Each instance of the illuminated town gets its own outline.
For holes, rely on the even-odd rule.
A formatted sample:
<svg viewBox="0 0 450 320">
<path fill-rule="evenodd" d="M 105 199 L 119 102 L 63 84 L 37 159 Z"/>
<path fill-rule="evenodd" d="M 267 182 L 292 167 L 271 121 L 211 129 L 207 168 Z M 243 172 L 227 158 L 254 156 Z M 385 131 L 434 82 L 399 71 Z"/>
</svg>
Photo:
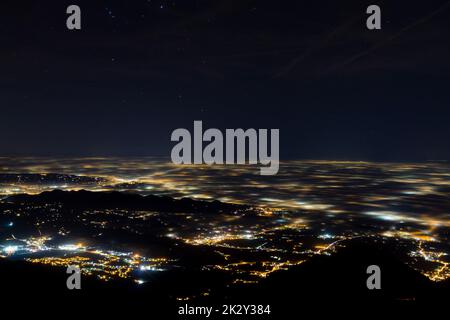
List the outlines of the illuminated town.
<svg viewBox="0 0 450 320">
<path fill-rule="evenodd" d="M 286 270 L 317 255 L 332 255 L 339 248 L 358 238 L 368 238 L 392 245 L 401 260 L 433 281 L 438 282 L 450 278 L 449 240 L 450 214 L 450 171 L 447 163 L 398 164 L 387 163 L 309 161 L 290 161 L 282 163 L 279 175 L 272 177 L 264 177 L 257 174 L 257 168 L 249 166 L 223 167 L 179 167 L 160 159 L 146 158 L 130 160 L 113 158 L 77 159 L 57 161 L 31 158 L 14 161 L 4 158 L 0 162 L 4 174 L 0 175 L 1 211 L 1 227 L 0 256 L 6 259 L 19 259 L 34 263 L 61 267 L 78 264 L 84 273 L 108 281 L 120 278 L 143 284 L 151 276 L 175 269 L 196 268 L 202 271 L 217 271 L 230 275 L 230 284 L 255 284 L 275 271 Z M 116 191 L 143 195 L 157 195 L 210 201 L 214 200 L 242 205 L 236 209 L 217 214 L 120 208 L 87 208 L 68 209 L 58 203 L 38 204 L 22 202 L 11 204 L 11 196 L 23 193 L 34 195 L 56 189 L 70 191 L 84 190 L 97 192 Z M 190 253 L 200 249 L 205 254 L 200 262 L 195 263 Z"/>
<path fill-rule="evenodd" d="M 5 258 L 19 258 L 23 257 L 26 261 L 33 263 L 47 264 L 53 266 L 66 267 L 70 265 L 78 265 L 83 273 L 89 275 L 97 275 L 99 279 L 107 281 L 117 277 L 126 279 L 131 277 L 132 273 L 139 274 L 148 271 L 164 271 L 164 268 L 170 261 L 164 258 L 148 258 L 129 252 L 104 251 L 86 246 L 82 243 L 70 244 L 62 244 L 58 246 L 51 245 L 52 239 L 46 236 L 36 237 L 31 237 L 27 239 L 18 239 L 13 236 L 5 241 L 6 245 L 1 246 L 2 253 L 0 257 Z M 145 280 L 139 279 L 135 279 L 136 283 L 141 283 Z"/>
</svg>

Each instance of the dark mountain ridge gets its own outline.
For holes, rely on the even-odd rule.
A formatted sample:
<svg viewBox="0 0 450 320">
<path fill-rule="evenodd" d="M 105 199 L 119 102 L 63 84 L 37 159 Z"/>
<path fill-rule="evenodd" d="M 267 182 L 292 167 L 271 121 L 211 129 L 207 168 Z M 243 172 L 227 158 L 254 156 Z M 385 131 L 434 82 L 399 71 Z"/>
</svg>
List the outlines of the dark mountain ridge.
<svg viewBox="0 0 450 320">
<path fill-rule="evenodd" d="M 250 206 L 241 205 L 229 203 L 224 203 L 216 200 L 212 201 L 196 200 L 189 198 L 176 199 L 167 196 L 143 195 L 115 191 L 109 192 L 93 192 L 84 190 L 76 191 L 70 191 L 54 190 L 43 192 L 37 195 L 21 194 L 8 197 L 4 201 L 8 203 L 41 205 L 52 204 L 61 204 L 68 207 L 79 208 L 102 209 L 115 209 L 119 208 L 137 210 L 151 210 L 163 212 L 208 213 L 234 213 L 238 211 L 246 211 L 251 210 Z"/>
</svg>

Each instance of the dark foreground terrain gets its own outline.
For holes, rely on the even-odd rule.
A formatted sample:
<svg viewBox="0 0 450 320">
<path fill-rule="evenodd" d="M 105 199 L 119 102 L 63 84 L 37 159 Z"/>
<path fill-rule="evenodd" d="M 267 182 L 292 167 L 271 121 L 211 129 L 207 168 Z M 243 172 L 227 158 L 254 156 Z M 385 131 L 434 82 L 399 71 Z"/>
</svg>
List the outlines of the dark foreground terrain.
<svg viewBox="0 0 450 320">
<path fill-rule="evenodd" d="M 212 273 L 166 272 L 152 282 L 139 286 L 127 281 L 102 282 L 92 277 L 83 277 L 81 290 L 67 290 L 66 285 L 66 275 L 63 269 L 34 265 L 18 261 L 0 260 L 0 280 L 3 294 L 2 305 L 18 313 L 56 317 L 72 313 L 79 313 L 87 315 L 119 315 L 128 316 L 140 314 L 150 318 L 167 319 L 174 318 L 197 319 L 206 318 L 201 316 L 177 316 L 178 308 L 187 304 L 191 306 L 214 306 L 219 309 L 224 304 L 270 304 L 271 314 L 249 317 L 256 319 L 290 319 L 297 315 L 313 312 L 319 317 L 327 315 L 357 315 L 364 309 L 374 313 L 390 312 L 394 310 L 408 313 L 420 309 L 431 311 L 443 309 L 448 301 L 450 289 L 449 282 L 433 283 L 417 272 L 399 262 L 387 252 L 387 248 L 379 247 L 368 240 L 348 245 L 333 256 L 318 257 L 290 270 L 276 272 L 257 285 L 228 288 L 216 288 L 213 295 L 188 301 L 177 301 L 174 297 L 186 286 L 201 286 L 210 281 L 215 283 L 220 275 Z M 378 264 L 382 271 L 382 290 L 367 290 L 365 267 L 371 264 Z M 244 316 L 223 316 L 216 314 L 210 318 L 249 318 Z"/>
<path fill-rule="evenodd" d="M 61 243 L 80 236 L 95 247 L 95 239 L 100 239 L 105 247 L 124 247 L 138 244 L 164 256 L 172 263 L 162 272 L 151 271 L 142 283 L 137 283 L 132 272 L 127 279 L 116 277 L 104 282 L 95 275 L 82 275 L 81 290 L 70 290 L 66 288 L 67 273 L 63 265 L 55 266 L 27 262 L 19 257 L 51 255 L 61 259 L 82 255 L 95 249 L 40 249 L 36 252 L 7 255 L 7 247 L 3 244 L 3 257 L 0 261 L 0 283 L 2 295 L 2 306 L 19 315 L 59 318 L 77 314 L 87 318 L 114 316 L 131 317 L 136 316 L 159 319 L 206 319 L 204 315 L 178 315 L 179 307 L 209 306 L 216 310 L 209 319 L 293 319 L 312 314 L 320 318 L 327 316 L 364 316 L 369 313 L 383 315 L 397 311 L 404 316 L 419 309 L 426 310 L 428 314 L 446 307 L 450 296 L 450 284 L 448 280 L 433 282 L 400 259 L 396 247 L 384 238 L 370 235 L 335 241 L 340 243 L 328 252 L 312 252 L 304 262 L 269 273 L 255 281 L 235 282 L 236 278 L 243 275 L 248 264 L 242 263 L 235 269 L 227 269 L 229 256 L 225 258 L 217 253 L 218 250 L 238 251 L 242 262 L 253 254 L 261 254 L 260 260 L 251 267 L 263 266 L 268 261 L 263 247 L 257 244 L 252 250 L 247 249 L 254 239 L 241 239 L 243 245 L 223 247 L 218 244 L 193 245 L 182 238 L 168 238 L 164 235 L 183 218 L 190 217 L 179 229 L 197 228 L 204 219 L 206 230 L 216 223 L 214 219 L 226 220 L 245 217 L 251 222 L 261 218 L 255 207 L 186 199 L 177 200 L 168 197 L 148 196 L 110 192 L 106 193 L 53 191 L 34 196 L 20 195 L 10 197 L 1 202 L 2 218 L 0 230 L 7 242 L 17 242 L 18 234 L 49 234 Z M 223 305 L 269 305 L 270 313 L 250 316 L 237 314 L 222 315 Z M 365 271 L 370 264 L 381 268 L 381 290 L 369 290 L 365 283 L 369 276 Z M 290 233 L 274 233 L 275 239 L 288 240 L 285 248 L 297 238 L 289 238 Z M 26 238 L 26 251 L 37 246 L 35 238 Z M 116 256 L 112 255 L 108 261 L 99 259 L 103 266 L 115 263 Z M 59 235 L 58 230 L 73 230 L 67 235 Z M 216 268 L 204 268 L 216 262 Z M 269 247 L 266 255 L 274 256 Z M 286 254 L 285 259 L 292 259 Z"/>
</svg>

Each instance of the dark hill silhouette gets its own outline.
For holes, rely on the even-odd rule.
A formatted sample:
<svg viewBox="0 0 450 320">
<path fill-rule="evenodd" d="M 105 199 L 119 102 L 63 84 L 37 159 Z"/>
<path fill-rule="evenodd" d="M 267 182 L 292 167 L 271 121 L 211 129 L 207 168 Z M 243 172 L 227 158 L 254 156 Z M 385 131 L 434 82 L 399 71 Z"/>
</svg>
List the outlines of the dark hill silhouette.
<svg viewBox="0 0 450 320">
<path fill-rule="evenodd" d="M 313 311 L 323 315 L 349 315 L 365 308 L 371 312 L 385 312 L 387 307 L 400 311 L 411 311 L 422 307 L 431 310 L 441 308 L 447 301 L 450 295 L 450 280 L 437 283 L 430 280 L 420 273 L 399 260 L 393 254 L 393 250 L 389 245 L 369 239 L 359 238 L 347 242 L 346 247 L 338 249 L 337 253 L 327 256 L 315 256 L 303 263 L 288 270 L 274 272 L 267 278 L 261 281 L 258 286 L 243 288 L 232 289 L 226 295 L 232 297 L 232 301 L 240 301 L 244 297 L 251 301 L 260 303 L 264 301 L 271 304 L 274 310 L 278 310 L 279 314 L 288 318 L 299 311 Z M 381 290 L 369 290 L 366 285 L 366 281 L 369 276 L 366 272 L 368 265 L 378 265 L 381 270 Z"/>
<path fill-rule="evenodd" d="M 104 182 L 108 181 L 104 178 L 99 177 L 81 176 L 67 174 L 49 173 L 44 174 L 30 173 L 0 173 L 0 183 L 31 183 L 36 184 L 43 183 L 41 184 L 56 183 L 87 183 L 91 184 L 92 183 Z"/>
<path fill-rule="evenodd" d="M 79 208 L 102 209 L 111 209 L 118 208 L 136 210 L 150 210 L 163 212 L 210 213 L 232 213 L 239 210 L 250 210 L 249 206 L 226 203 L 218 201 L 209 201 L 195 200 L 188 198 L 176 199 L 166 196 L 160 196 L 150 195 L 144 196 L 137 194 L 119 192 L 115 191 L 111 192 L 93 192 L 84 190 L 76 191 L 70 191 L 54 190 L 35 195 L 21 194 L 8 197 L 5 201 L 11 203 L 19 204 L 22 203 L 39 205 L 50 204 L 61 204 L 70 207 Z"/>
</svg>

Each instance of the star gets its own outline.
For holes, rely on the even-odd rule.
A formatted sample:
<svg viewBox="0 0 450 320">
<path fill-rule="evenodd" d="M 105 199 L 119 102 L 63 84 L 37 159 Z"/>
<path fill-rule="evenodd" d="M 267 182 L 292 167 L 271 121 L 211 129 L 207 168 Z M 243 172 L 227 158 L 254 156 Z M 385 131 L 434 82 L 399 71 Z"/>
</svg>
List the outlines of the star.
<svg viewBox="0 0 450 320">
<path fill-rule="evenodd" d="M 116 16 L 113 14 L 112 10 L 106 7 L 105 9 L 109 17 L 111 17 L 113 20 Z"/>
</svg>

